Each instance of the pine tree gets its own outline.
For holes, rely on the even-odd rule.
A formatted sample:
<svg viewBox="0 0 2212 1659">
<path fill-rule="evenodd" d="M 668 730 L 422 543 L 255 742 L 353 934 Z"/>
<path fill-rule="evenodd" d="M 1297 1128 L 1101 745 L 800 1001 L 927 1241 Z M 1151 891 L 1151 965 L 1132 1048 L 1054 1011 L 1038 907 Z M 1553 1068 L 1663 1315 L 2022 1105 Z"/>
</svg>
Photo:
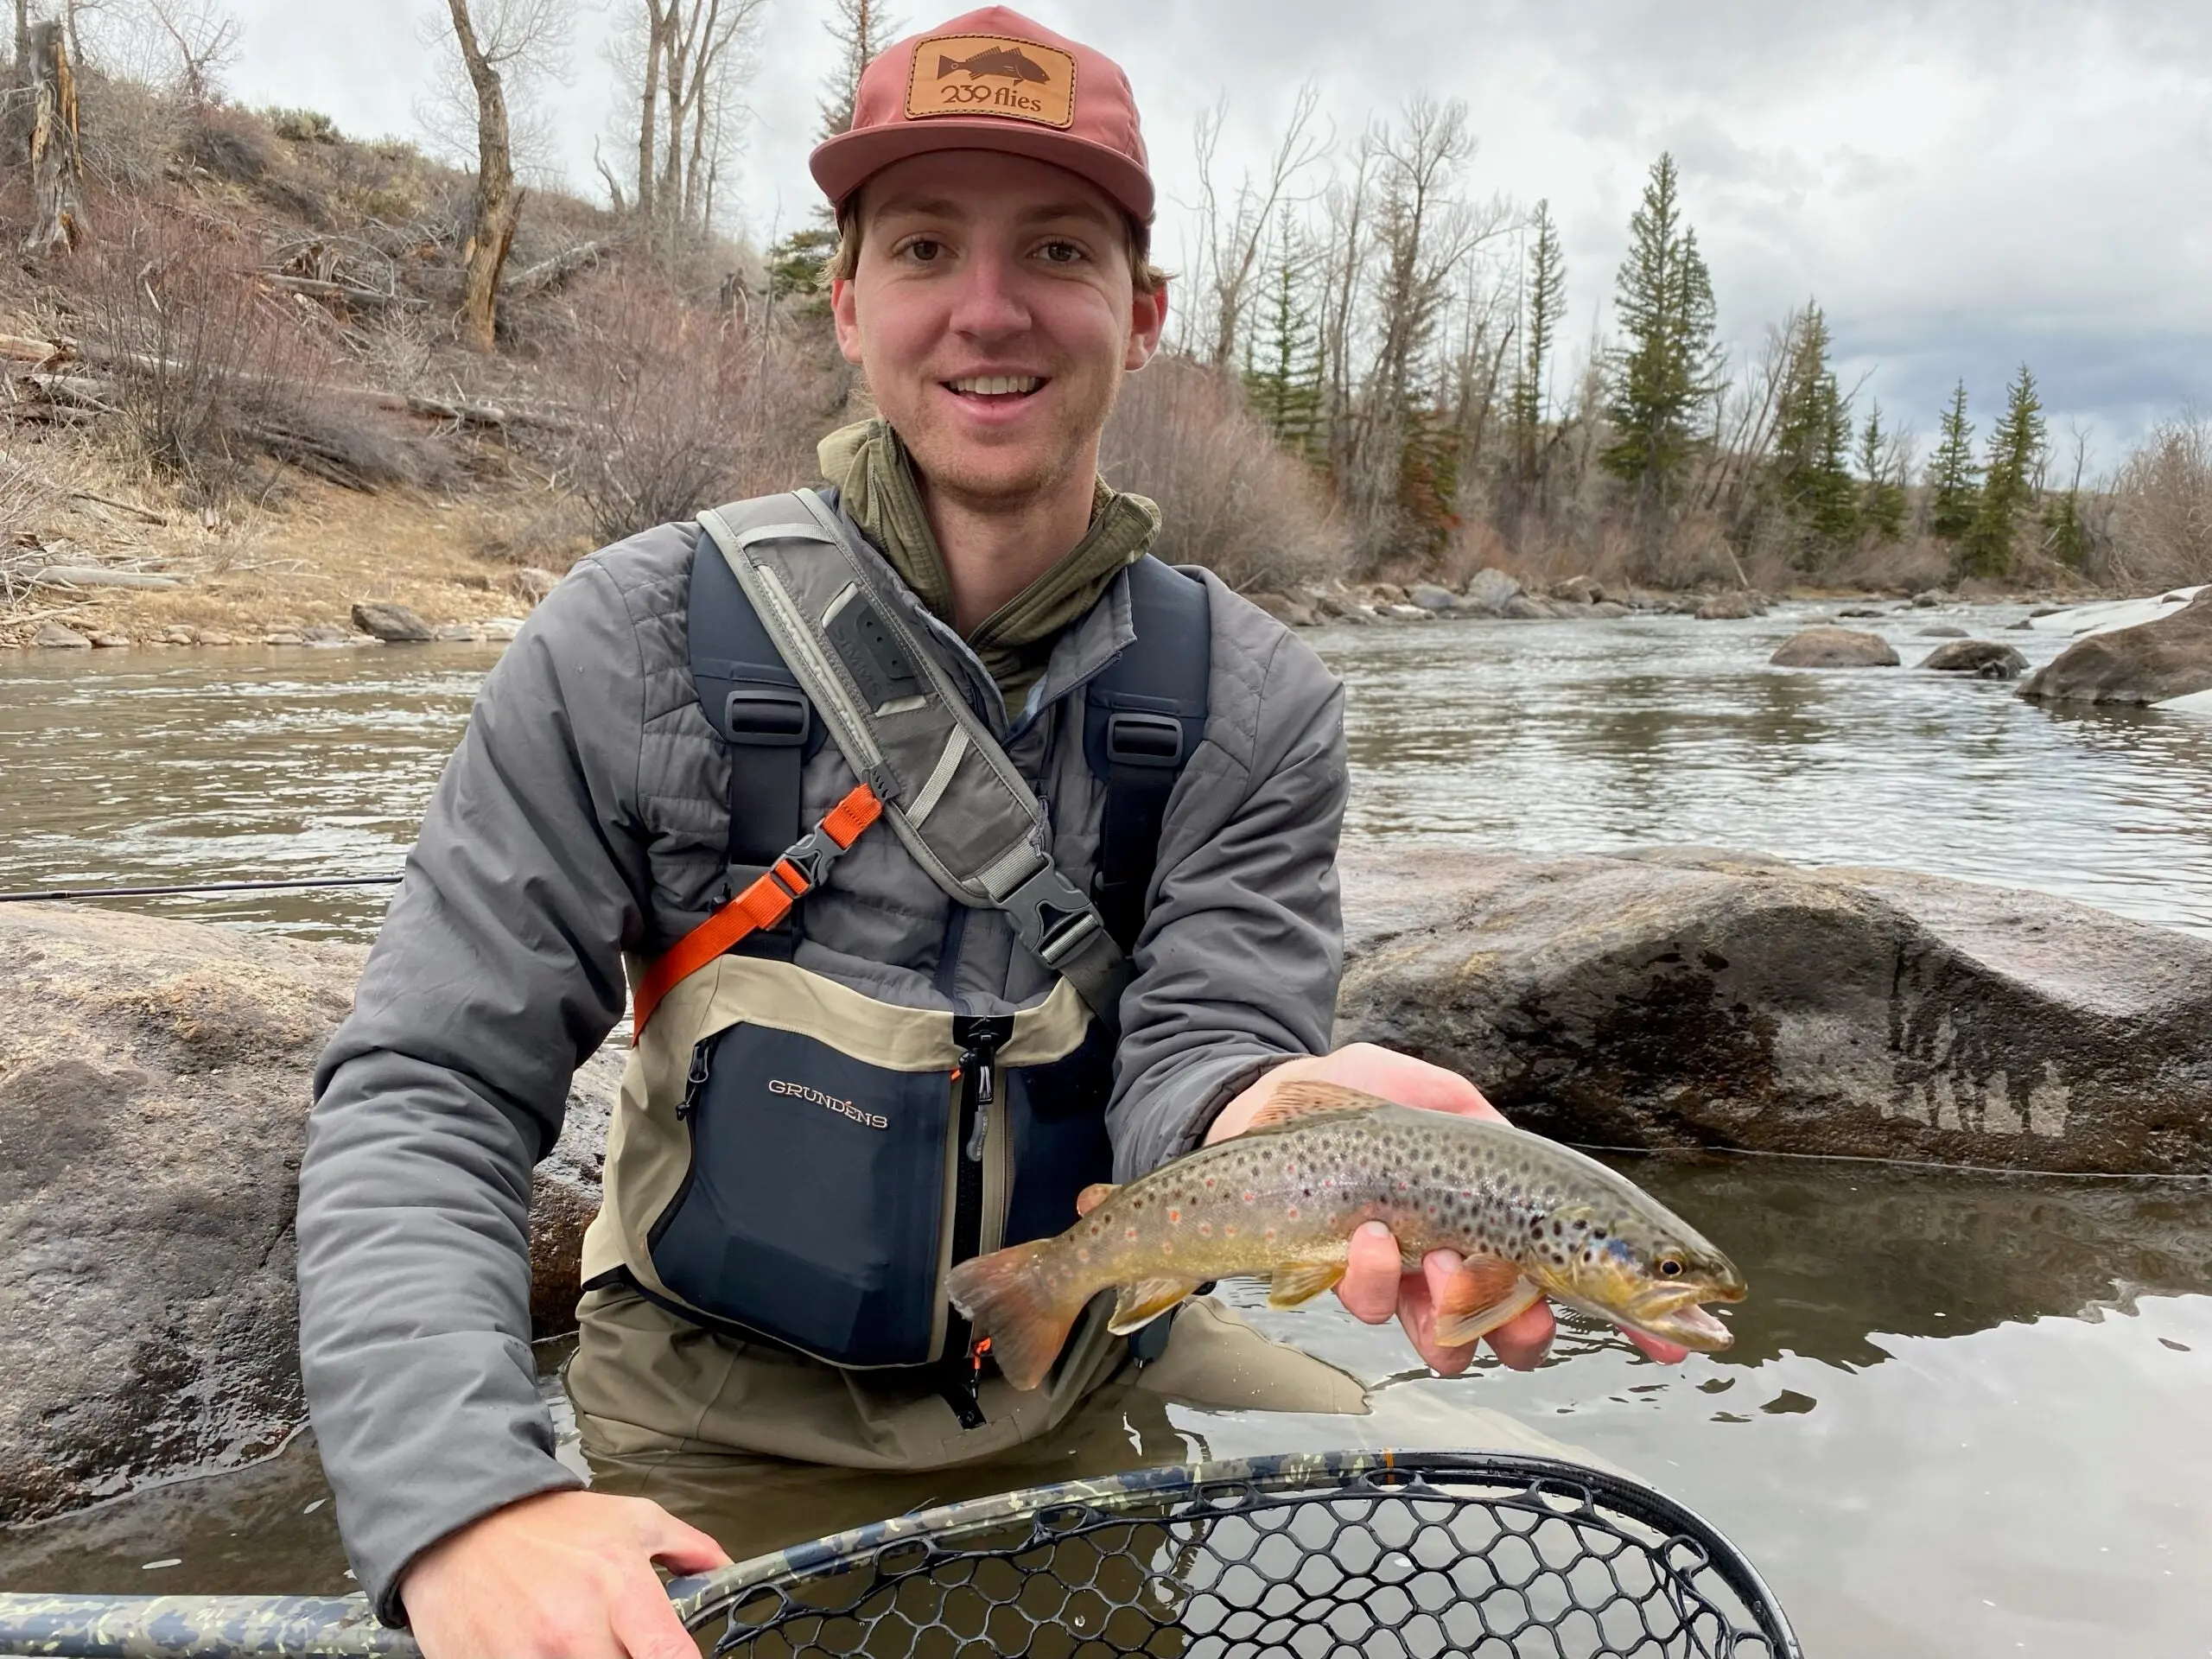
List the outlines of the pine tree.
<svg viewBox="0 0 2212 1659">
<path fill-rule="evenodd" d="M 1510 393 L 1516 472 L 1524 483 L 1535 478 L 1538 448 L 1549 410 L 1545 385 L 1548 364 L 1565 308 L 1566 270 L 1555 221 L 1549 215 L 1548 200 L 1537 203 L 1534 224 L 1535 236 L 1529 257 L 1522 307 L 1521 362 Z"/>
<path fill-rule="evenodd" d="M 1670 155 L 1662 155 L 1653 168 L 1630 226 L 1630 251 L 1617 278 L 1617 309 L 1630 344 L 1613 354 L 1607 415 L 1616 436 L 1600 458 L 1605 467 L 1636 488 L 1645 502 L 1665 505 L 1706 437 L 1700 418 L 1717 389 L 1719 359 L 1714 341 L 1717 317 L 1709 271 L 1696 245 L 1694 232 L 1681 222 L 1678 172 Z"/>
<path fill-rule="evenodd" d="M 1974 522 L 1978 507 L 1980 469 L 1974 461 L 1972 447 L 1973 426 L 1967 419 L 1967 393 L 1962 380 L 1956 386 L 1952 404 L 1941 418 L 1941 438 L 1926 476 L 1931 496 L 1929 529 L 1938 537 L 1955 542 L 1966 534 Z"/>
<path fill-rule="evenodd" d="M 1853 536 L 1858 526 L 1857 490 L 1849 468 L 1851 431 L 1847 401 L 1841 397 L 1830 362 L 1831 336 L 1822 311 L 1810 302 L 1792 330 L 1792 345 L 1780 394 L 1771 467 L 1775 491 L 1782 508 L 1816 545 L 1837 545 Z"/>
<path fill-rule="evenodd" d="M 2018 514 L 2035 506 L 2047 440 L 2042 408 L 2031 372 L 2024 363 L 2015 380 L 2008 386 L 2006 411 L 1991 436 L 1986 473 L 1979 505 L 1962 547 L 1961 567 L 1967 575 L 1999 579 L 2009 574 L 2016 545 Z"/>
<path fill-rule="evenodd" d="M 1244 379 L 1247 403 L 1281 444 L 1311 459 L 1322 446 L 1324 400 L 1319 321 L 1306 287 L 1313 261 L 1287 221 L 1281 235 L 1268 301 L 1257 327 L 1247 334 Z"/>
<path fill-rule="evenodd" d="M 1873 403 L 1860 435 L 1858 460 L 1864 483 L 1859 509 L 1861 525 L 1882 542 L 1894 542 L 1901 538 L 1908 512 L 1908 499 L 1902 479 L 1891 474 L 1893 435 L 1883 430 L 1879 402 Z"/>
<path fill-rule="evenodd" d="M 823 26 L 838 47 L 837 60 L 825 84 L 825 92 L 820 105 L 823 124 L 819 137 L 825 138 L 847 131 L 852 125 L 861 73 L 894 35 L 900 25 L 887 15 L 879 0 L 832 0 L 832 15 Z"/>
</svg>

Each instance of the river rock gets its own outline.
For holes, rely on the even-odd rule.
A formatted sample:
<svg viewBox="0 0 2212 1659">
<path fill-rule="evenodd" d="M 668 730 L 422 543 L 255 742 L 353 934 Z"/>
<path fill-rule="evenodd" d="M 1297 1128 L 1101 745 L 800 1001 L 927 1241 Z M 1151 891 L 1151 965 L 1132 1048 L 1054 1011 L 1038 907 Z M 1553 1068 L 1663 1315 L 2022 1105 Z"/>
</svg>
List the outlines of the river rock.
<svg viewBox="0 0 2212 1659">
<path fill-rule="evenodd" d="M 1887 613 L 1879 608 L 1862 606 L 1842 608 L 1836 613 L 1839 620 L 1863 620 L 1878 619 Z"/>
<path fill-rule="evenodd" d="M 1464 608 L 1460 597 L 1442 586 L 1433 583 L 1414 583 L 1408 589 L 1408 602 L 1424 610 L 1438 613 L 1450 613 Z"/>
<path fill-rule="evenodd" d="M 1912 607 L 1923 609 L 1933 608 L 1953 601 L 1953 595 L 1946 590 L 1936 588 L 1923 591 L 1913 595 L 1909 602 Z"/>
<path fill-rule="evenodd" d="M 2207 586 L 2188 605 L 2155 620 L 2078 639 L 2029 680 L 2019 693 L 2023 697 L 2046 701 L 2144 705 L 2160 703 L 2212 690 L 2212 586 Z"/>
<path fill-rule="evenodd" d="M 1894 649 L 1878 635 L 1823 625 L 1805 630 L 1781 645 L 1770 660 L 1773 665 L 1802 668 L 1833 669 L 1899 666 L 1900 659 Z"/>
<path fill-rule="evenodd" d="M 1508 574 L 1491 566 L 1478 571 L 1467 582 L 1463 591 L 1467 608 L 1495 615 L 1503 615 L 1512 601 L 1521 596 L 1523 591 L 1521 582 Z"/>
<path fill-rule="evenodd" d="M 1576 604 L 1591 604 L 1604 601 L 1607 596 L 1601 584 L 1594 578 L 1586 575 L 1580 575 L 1553 584 L 1549 591 L 1554 598 Z"/>
<path fill-rule="evenodd" d="M 1747 590 L 1736 590 L 1700 597 L 1695 604 L 1693 613 L 1696 619 L 1704 620 L 1745 620 L 1765 614 L 1770 606 L 1764 595 Z"/>
<path fill-rule="evenodd" d="M 1916 630 L 1916 637 L 1925 639 L 1965 639 L 1970 637 L 1967 630 L 1946 625 L 1937 625 Z"/>
<path fill-rule="evenodd" d="M 2053 897 L 1891 870 L 1802 868 L 1697 849 L 1630 858 L 1421 851 L 1348 851 L 1342 863 L 1348 955 L 1336 1039 L 1384 1042 L 1466 1074 L 1524 1127 L 1577 1141 L 1649 1147 L 1709 1145 L 1799 1154 L 1915 1159 L 2071 1172 L 2201 1173 L 2212 1166 L 2212 941 L 2112 916 Z"/>
<path fill-rule="evenodd" d="M 0 907 L 0 995 L 11 1014 L 0 1033 L 0 1526 L 33 1520 L 189 1471 L 231 1466 L 273 1449 L 303 1421 L 297 1365 L 292 1221 L 313 1064 L 349 1004 L 365 952 L 357 946 L 305 943 L 167 918 L 56 905 Z M 533 1200 L 533 1313 L 541 1336 L 572 1325 L 582 1228 L 595 1203 L 617 1052 L 580 1072 L 566 1134 L 539 1170 Z"/>
<path fill-rule="evenodd" d="M 95 632 L 89 638 L 92 647 L 98 649 L 127 649 L 132 647 L 135 642 L 130 635 L 111 632 Z"/>
<path fill-rule="evenodd" d="M 405 606 L 385 602 L 356 602 L 352 607 L 352 619 L 356 627 L 385 643 L 411 643 L 429 642 L 434 637 L 430 628 L 419 615 Z"/>
<path fill-rule="evenodd" d="M 1292 626 L 1313 626 L 1318 620 L 1311 609 L 1281 594 L 1269 591 L 1262 591 L 1244 595 L 1250 602 L 1279 621 Z"/>
<path fill-rule="evenodd" d="M 2019 652 L 2005 645 L 1968 639 L 1943 645 L 1933 651 L 1919 665 L 1923 670 L 1970 674 L 1981 678 L 2008 681 L 2017 678 L 2027 670 L 2027 660 Z"/>
<path fill-rule="evenodd" d="M 50 621 L 41 624 L 32 642 L 40 648 L 69 650 L 91 649 L 91 641 L 84 635 L 54 622 Z"/>
</svg>

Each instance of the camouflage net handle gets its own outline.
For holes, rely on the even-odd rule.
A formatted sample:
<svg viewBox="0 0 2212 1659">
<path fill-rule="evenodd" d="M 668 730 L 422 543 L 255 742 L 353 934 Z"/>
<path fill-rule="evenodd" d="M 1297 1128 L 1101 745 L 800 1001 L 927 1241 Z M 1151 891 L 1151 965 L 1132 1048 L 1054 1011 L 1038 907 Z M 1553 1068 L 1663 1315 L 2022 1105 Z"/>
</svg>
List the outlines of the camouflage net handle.
<svg viewBox="0 0 2212 1659">
<path fill-rule="evenodd" d="M 1770 1591 L 1741 1553 L 1693 1512 L 1642 1484 L 1572 1464 L 1513 1455 L 1376 1451 L 1311 1453 L 1151 1468 L 1019 1491 L 894 1517 L 667 1586 L 684 1624 L 695 1633 L 757 1594 L 787 1590 L 896 1556 L 904 1573 L 915 1550 L 955 1554 L 964 1544 L 1029 1522 L 1041 1540 L 1066 1533 L 1073 1521 L 1096 1522 L 1124 1511 L 1156 1510 L 1160 1503 L 1272 1494 L 1329 1497 L 1353 1485 L 1369 1491 L 1433 1478 L 1516 1485 L 1625 1516 L 1690 1542 L 1758 1619 L 1768 1653 L 1794 1657 L 1802 1652 Z M 77 1597 L 0 1594 L 0 1655 L 78 1659 L 232 1659 L 232 1656 L 290 1655 L 334 1659 L 421 1659 L 411 1637 L 378 1623 L 364 1597 Z"/>
</svg>

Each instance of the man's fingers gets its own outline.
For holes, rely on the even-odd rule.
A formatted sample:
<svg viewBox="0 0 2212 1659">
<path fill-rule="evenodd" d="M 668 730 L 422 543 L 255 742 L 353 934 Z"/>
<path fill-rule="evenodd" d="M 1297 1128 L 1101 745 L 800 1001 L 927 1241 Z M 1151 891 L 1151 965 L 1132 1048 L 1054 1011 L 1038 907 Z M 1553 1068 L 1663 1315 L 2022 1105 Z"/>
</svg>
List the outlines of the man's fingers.
<svg viewBox="0 0 2212 1659">
<path fill-rule="evenodd" d="M 681 1574 L 704 1573 L 731 1565 L 731 1558 L 713 1536 L 681 1521 L 656 1504 L 640 1500 L 652 1513 L 645 1516 L 640 1529 L 640 1541 L 650 1558 Z"/>
<path fill-rule="evenodd" d="M 1387 1227 L 1378 1222 L 1368 1222 L 1357 1230 L 1349 1241 L 1347 1269 L 1337 1289 L 1340 1300 L 1348 1311 L 1365 1323 L 1380 1325 L 1390 1320 L 1399 1303 L 1402 1262 L 1397 1243 Z"/>
<path fill-rule="evenodd" d="M 1458 1376 L 1467 1370 L 1476 1356 L 1477 1344 L 1439 1344 L 1434 1337 L 1435 1308 L 1454 1274 L 1459 1271 L 1464 1260 L 1457 1251 L 1440 1249 L 1427 1253 L 1419 1274 L 1405 1275 L 1402 1281 L 1399 1314 L 1408 1335 L 1423 1361 L 1440 1376 Z"/>
<path fill-rule="evenodd" d="M 698 1648 L 676 1612 L 659 1580 L 648 1568 L 637 1576 L 627 1578 L 608 1606 L 608 1617 L 615 1643 L 628 1659 L 698 1659 Z"/>
<path fill-rule="evenodd" d="M 1487 1339 L 1502 1363 L 1516 1370 L 1533 1370 L 1544 1361 L 1557 1328 L 1549 1304 L 1540 1300 L 1512 1319 L 1490 1333 Z"/>
</svg>

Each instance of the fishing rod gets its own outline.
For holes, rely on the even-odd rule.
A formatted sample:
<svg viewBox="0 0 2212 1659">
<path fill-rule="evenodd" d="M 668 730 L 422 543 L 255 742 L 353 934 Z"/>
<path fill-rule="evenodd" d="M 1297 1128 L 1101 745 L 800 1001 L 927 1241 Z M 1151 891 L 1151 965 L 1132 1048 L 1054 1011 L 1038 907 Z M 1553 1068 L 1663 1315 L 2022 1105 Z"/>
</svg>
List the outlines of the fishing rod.
<svg viewBox="0 0 2212 1659">
<path fill-rule="evenodd" d="M 193 885 L 153 886 L 97 888 L 65 888 L 34 892 L 0 893 L 0 903 L 73 901 L 81 899 L 169 896 L 196 896 L 250 892 L 296 891 L 398 884 L 403 878 L 397 874 L 245 881 Z"/>
</svg>

